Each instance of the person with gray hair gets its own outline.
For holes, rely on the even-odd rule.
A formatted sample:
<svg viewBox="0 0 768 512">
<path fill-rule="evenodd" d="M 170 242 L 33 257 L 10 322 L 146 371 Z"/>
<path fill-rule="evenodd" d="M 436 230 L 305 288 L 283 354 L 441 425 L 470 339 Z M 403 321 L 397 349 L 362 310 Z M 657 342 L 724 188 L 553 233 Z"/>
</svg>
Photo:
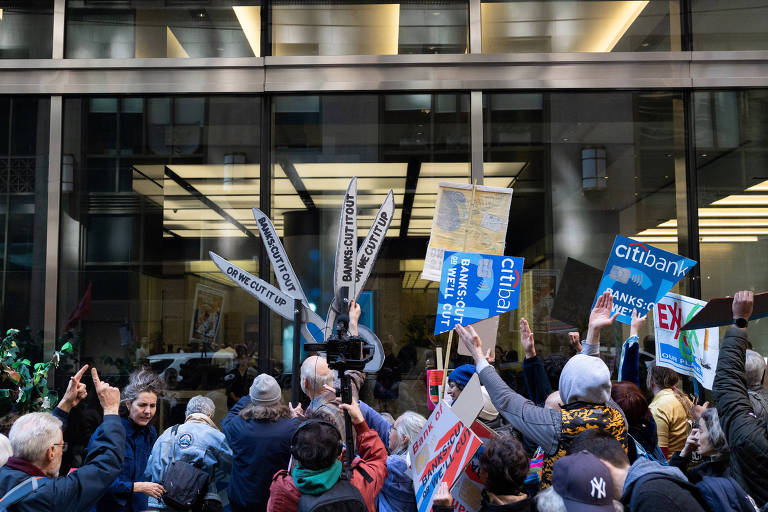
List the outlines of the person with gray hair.
<svg viewBox="0 0 768 512">
<path fill-rule="evenodd" d="M 299 423 L 292 410 L 282 402 L 282 391 L 278 383 L 272 376 L 263 373 L 256 377 L 250 387 L 249 394 L 241 399 L 228 413 L 222 424 L 222 428 L 234 453 L 233 470 L 229 488 L 229 501 L 233 512 L 251 511 L 256 512 L 266 511 L 269 495 L 269 488 L 273 477 L 279 470 L 287 468 L 290 458 L 291 437 Z"/>
<path fill-rule="evenodd" d="M 172 462 L 180 460 L 195 466 L 209 474 L 205 496 L 194 505 L 193 511 L 203 510 L 211 512 L 222 510 L 232 465 L 233 453 L 225 437 L 212 420 L 215 410 L 214 402 L 209 398 L 198 394 L 190 399 L 187 405 L 185 422 L 165 430 L 155 443 L 149 458 L 144 478 L 161 485 Z M 148 504 L 151 510 L 175 510 L 160 498 L 150 497 Z"/>
<path fill-rule="evenodd" d="M 379 413 L 363 402 L 359 402 L 360 409 L 366 422 L 370 429 L 374 430 L 387 448 L 389 453 L 387 460 L 387 475 L 382 488 L 377 497 L 378 512 L 412 512 L 417 510 L 413 487 L 413 479 L 409 456 L 410 448 L 426 424 L 427 420 L 424 416 L 412 411 L 406 411 L 397 418 L 394 423 L 390 423 Z"/>
<path fill-rule="evenodd" d="M 692 484 L 702 480 L 704 476 L 725 477 L 731 476 L 729 450 L 726 436 L 721 427 L 719 420 L 717 408 L 707 408 L 703 412 L 696 428 L 692 429 L 686 441 L 684 448 L 678 453 L 674 453 L 670 459 L 669 464 L 680 469 Z M 688 469 L 694 452 L 698 452 L 704 461 Z"/>
<path fill-rule="evenodd" d="M 118 414 L 120 399 L 120 391 L 99 380 L 96 370 L 91 370 L 96 393 L 104 411 L 103 423 L 96 432 L 84 464 L 77 470 L 63 477 L 58 477 L 63 453 L 67 448 L 67 443 L 63 442 L 62 421 L 48 413 L 31 413 L 18 418 L 9 432 L 9 440 L 15 456 L 9 458 L 0 471 L 0 494 L 4 505 L 18 512 L 53 510 L 68 512 L 88 510 L 96 504 L 120 472 L 124 455 L 125 443 L 125 431 Z M 79 376 L 73 387 L 80 388 Z M 86 367 L 77 374 L 82 375 Z"/>
<path fill-rule="evenodd" d="M 126 432 L 125 457 L 122 470 L 96 508 L 95 512 L 127 512 L 147 510 L 149 496 L 159 498 L 164 492 L 163 486 L 158 483 L 142 480 L 152 448 L 157 438 L 155 427 L 150 424 L 156 413 L 158 399 L 163 395 L 165 388 L 164 381 L 156 374 L 148 370 L 139 370 L 129 375 L 129 384 L 123 389 L 121 419 Z"/>
<path fill-rule="evenodd" d="M 765 424 L 768 424 L 768 390 L 764 387 L 763 382 L 766 366 L 765 360 L 757 351 L 746 349 L 745 370 L 745 375 L 749 398 L 754 412 L 757 418 Z"/>
</svg>

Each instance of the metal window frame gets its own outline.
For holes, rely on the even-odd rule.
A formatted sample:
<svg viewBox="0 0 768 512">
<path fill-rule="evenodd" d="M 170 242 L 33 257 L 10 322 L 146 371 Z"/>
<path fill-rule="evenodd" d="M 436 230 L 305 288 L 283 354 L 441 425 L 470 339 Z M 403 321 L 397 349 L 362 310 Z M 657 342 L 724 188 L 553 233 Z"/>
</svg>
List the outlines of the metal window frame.
<svg viewBox="0 0 768 512">
<path fill-rule="evenodd" d="M 294 93 L 448 91 L 470 92 L 471 180 L 483 183 L 483 93 L 497 91 L 682 90 L 685 104 L 685 146 L 685 197 L 678 199 L 678 206 L 685 205 L 687 239 L 684 248 L 694 260 L 699 255 L 696 178 L 692 117 L 692 96 L 695 89 L 768 87 L 768 51 L 738 51 L 692 52 L 690 0 L 680 0 L 682 51 L 667 52 L 590 54 L 580 53 L 483 54 L 481 46 L 481 0 L 469 0 L 469 54 L 315 57 L 276 57 L 271 55 L 270 0 L 265 0 L 262 21 L 262 57 L 207 59 L 64 59 L 66 0 L 54 0 L 52 59 L 0 60 L 0 94 L 16 95 L 27 94 L 51 95 L 46 255 L 44 340 L 47 354 L 55 342 L 57 314 L 63 99 L 66 95 L 185 94 L 262 94 L 261 209 L 270 210 L 271 142 L 271 94 Z M 271 359 L 269 311 L 260 307 L 261 330 L 259 358 L 261 367 Z M 689 278 L 689 294 L 700 297 L 697 266 Z M 269 268 L 263 250 L 260 256 L 260 275 L 269 278 Z"/>
</svg>

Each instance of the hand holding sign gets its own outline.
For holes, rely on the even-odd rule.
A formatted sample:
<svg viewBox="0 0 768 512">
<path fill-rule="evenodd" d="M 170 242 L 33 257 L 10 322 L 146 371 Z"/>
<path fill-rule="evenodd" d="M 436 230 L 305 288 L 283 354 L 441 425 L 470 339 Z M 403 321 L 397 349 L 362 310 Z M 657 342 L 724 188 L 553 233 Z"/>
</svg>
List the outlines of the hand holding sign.
<svg viewBox="0 0 768 512">
<path fill-rule="evenodd" d="M 532 358 L 536 356 L 534 337 L 529 325 L 525 318 L 521 318 L 520 323 L 521 344 L 525 353 L 525 358 Z"/>
<path fill-rule="evenodd" d="M 732 306 L 733 318 L 741 318 L 748 320 L 752 315 L 754 299 L 754 292 L 746 290 L 748 291 L 739 291 L 735 294 Z"/>
<path fill-rule="evenodd" d="M 477 364 L 484 359 L 482 351 L 482 341 L 471 325 L 466 327 L 460 325 L 456 325 L 455 330 L 459 336 L 461 342 L 465 348 L 471 355 L 474 360 L 475 364 Z"/>
</svg>

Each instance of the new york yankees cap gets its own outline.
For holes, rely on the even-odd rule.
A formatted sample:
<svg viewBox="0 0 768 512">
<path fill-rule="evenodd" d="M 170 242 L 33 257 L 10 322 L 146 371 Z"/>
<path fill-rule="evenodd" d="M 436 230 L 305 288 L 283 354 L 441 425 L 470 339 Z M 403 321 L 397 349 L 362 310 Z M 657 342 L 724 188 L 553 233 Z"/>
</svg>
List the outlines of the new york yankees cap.
<svg viewBox="0 0 768 512">
<path fill-rule="evenodd" d="M 609 470 L 598 458 L 586 451 L 563 457 L 556 461 L 553 467 L 552 486 L 557 494 L 563 499 L 568 512 L 583 512 L 600 511 L 613 512 L 613 483 Z"/>
</svg>

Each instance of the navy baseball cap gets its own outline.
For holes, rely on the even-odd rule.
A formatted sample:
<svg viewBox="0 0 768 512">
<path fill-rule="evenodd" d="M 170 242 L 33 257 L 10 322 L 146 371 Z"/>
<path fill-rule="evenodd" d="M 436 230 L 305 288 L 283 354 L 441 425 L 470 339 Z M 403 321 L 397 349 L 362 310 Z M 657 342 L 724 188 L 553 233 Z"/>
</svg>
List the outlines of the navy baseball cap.
<svg viewBox="0 0 768 512">
<path fill-rule="evenodd" d="M 553 467 L 552 486 L 565 503 L 568 512 L 587 512 L 598 511 L 613 512 L 613 481 L 609 470 L 598 458 L 585 450 L 577 454 L 562 457 L 556 461 Z"/>
</svg>

